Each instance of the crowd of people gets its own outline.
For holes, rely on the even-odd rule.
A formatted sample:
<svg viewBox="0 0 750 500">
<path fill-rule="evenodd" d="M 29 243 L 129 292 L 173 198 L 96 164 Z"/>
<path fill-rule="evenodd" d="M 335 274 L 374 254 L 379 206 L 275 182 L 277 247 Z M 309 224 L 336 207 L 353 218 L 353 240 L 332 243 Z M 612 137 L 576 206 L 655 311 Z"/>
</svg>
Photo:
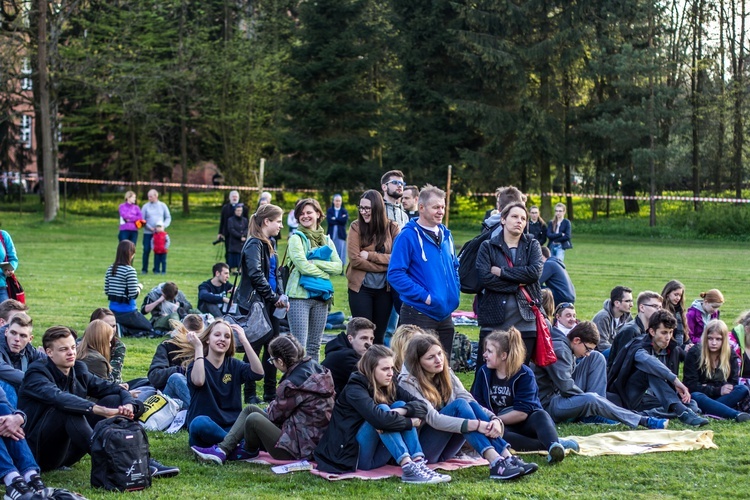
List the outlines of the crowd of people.
<svg viewBox="0 0 750 500">
<path fill-rule="evenodd" d="M 485 215 L 483 240 L 472 264 L 482 287 L 474 302 L 480 331 L 474 381 L 468 390 L 450 368 L 455 330 L 451 315 L 458 308 L 461 284 L 454 239 L 442 220 L 446 209 L 445 192 L 433 186 L 407 186 L 402 172 L 393 169 L 382 176 L 380 190 L 366 190 L 358 200 L 356 219 L 350 223 L 339 194 L 325 213 L 315 198 L 298 199 L 291 216 L 297 224 L 282 259 L 277 252 L 284 213 L 265 193 L 252 214 L 233 191 L 222 209 L 218 241 L 225 241 L 226 261 L 212 266 L 212 277 L 199 284 L 197 309 L 172 280 L 144 293 L 133 264 L 139 228 L 144 230 L 142 274 L 148 272 L 149 251 L 155 250 L 154 273 L 166 272 L 166 237 L 170 212 L 152 189 L 142 210 L 130 191 L 120 207 L 121 225 L 115 259 L 105 272 L 104 289 L 110 307 L 95 309 L 81 339 L 68 327 L 54 326 L 43 332 L 41 349 L 32 348 L 33 322 L 26 305 L 10 298 L 0 302 L 0 457 L 7 496 L 14 499 L 45 488 L 39 473 L 74 464 L 88 452 L 95 422 L 111 416 L 137 417 L 146 398 L 159 390 L 185 408 L 189 447 L 197 459 L 218 464 L 257 457 L 262 450 L 279 460 L 314 459 L 321 471 L 340 473 L 378 468 L 390 462 L 401 466 L 404 483 L 442 483 L 452 478 L 427 467 L 471 450 L 488 461 L 490 479 L 509 480 L 536 472 L 539 467 L 511 452 L 542 451 L 552 465 L 579 444 L 558 436 L 555 423 L 623 424 L 631 428 L 665 429 L 672 418 L 692 427 L 706 425 L 705 414 L 741 422 L 750 420 L 750 312 L 743 315 L 732 330 L 718 317 L 725 298 L 718 289 L 707 290 L 686 309 L 684 285 L 672 279 L 660 293 L 615 286 L 591 322 L 576 317 L 575 289 L 563 263 L 565 252 L 571 249 L 571 224 L 561 203 L 555 206 L 555 217 L 546 223 L 535 206 L 527 211 L 525 195 L 513 187 L 498 188 L 496 206 Z M 326 344 L 323 361 L 318 359 L 333 290 L 330 277 L 345 273 L 352 316 L 344 331 Z M 165 334 L 144 377 L 122 381 L 126 349 L 121 337 Z M 556 362 L 543 367 L 532 363 L 537 345 L 536 307 L 546 311 Z M 236 318 L 247 317 L 258 308 L 269 322 L 268 332 L 250 341 Z M 19 263 L 9 234 L 2 234 L 11 272 Z M 152 476 L 171 476 L 180 471 L 151 459 Z M 241 281 L 236 287 L 228 282 L 233 271 Z M 262 379 L 262 400 L 255 392 Z"/>
</svg>

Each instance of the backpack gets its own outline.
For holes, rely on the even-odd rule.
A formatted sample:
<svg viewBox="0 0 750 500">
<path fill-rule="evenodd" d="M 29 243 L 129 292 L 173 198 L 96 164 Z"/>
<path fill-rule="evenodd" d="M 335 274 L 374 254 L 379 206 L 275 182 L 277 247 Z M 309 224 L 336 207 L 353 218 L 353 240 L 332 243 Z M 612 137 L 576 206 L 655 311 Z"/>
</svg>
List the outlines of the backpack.
<svg viewBox="0 0 750 500">
<path fill-rule="evenodd" d="M 455 372 L 464 372 L 472 370 L 475 365 L 475 361 L 472 357 L 473 352 L 472 343 L 466 335 L 461 333 L 455 333 L 453 340 L 452 352 L 450 362 L 451 369 Z"/>
<path fill-rule="evenodd" d="M 149 464 L 150 455 L 148 439 L 144 428 L 136 421 L 119 416 L 100 421 L 95 426 L 91 444 L 91 485 L 111 491 L 130 491 L 141 490 L 151 486 L 151 478 Z"/>
<path fill-rule="evenodd" d="M 479 249 L 482 243 L 490 238 L 494 230 L 498 227 L 499 223 L 491 227 L 486 226 L 483 222 L 483 231 L 477 236 L 465 244 L 457 256 L 459 263 L 458 271 L 461 293 L 476 294 L 481 292 L 483 288 L 480 281 L 476 268 L 476 261 Z"/>
</svg>

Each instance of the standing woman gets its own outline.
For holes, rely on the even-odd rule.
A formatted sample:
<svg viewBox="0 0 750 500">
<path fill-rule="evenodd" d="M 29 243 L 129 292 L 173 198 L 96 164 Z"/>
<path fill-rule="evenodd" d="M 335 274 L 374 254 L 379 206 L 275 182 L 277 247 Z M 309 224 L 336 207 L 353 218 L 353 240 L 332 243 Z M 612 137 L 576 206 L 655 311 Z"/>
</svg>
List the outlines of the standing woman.
<svg viewBox="0 0 750 500">
<path fill-rule="evenodd" d="M 348 252 L 349 264 L 347 268 L 348 291 L 349 301 L 352 316 L 367 318 L 375 324 L 374 340 L 375 344 L 383 344 L 385 332 L 393 305 L 393 300 L 387 281 L 387 272 L 394 240 L 400 230 L 396 223 L 387 219 L 384 202 L 381 194 L 374 190 L 367 190 L 360 199 L 358 209 L 358 219 L 352 223 L 348 241 Z"/>
<path fill-rule="evenodd" d="M 532 235 L 539 243 L 541 247 L 547 242 L 547 224 L 541 216 L 537 206 L 532 206 L 529 210 L 528 233 Z"/>
<path fill-rule="evenodd" d="M 701 341 L 702 335 L 706 324 L 713 319 L 719 319 L 720 315 L 720 308 L 724 302 L 723 294 L 717 289 L 711 289 L 706 292 L 701 292 L 699 299 L 694 300 L 687 312 L 686 317 L 690 341 L 695 344 Z"/>
<path fill-rule="evenodd" d="M 291 332 L 314 360 L 318 361 L 322 335 L 325 327 L 330 299 L 324 300 L 319 297 L 311 297 L 310 293 L 300 284 L 300 277 L 305 276 L 318 279 L 318 284 L 328 282 L 331 291 L 330 276 L 342 273 L 342 264 L 332 240 L 325 233 L 321 225 L 323 213 L 319 203 L 311 198 L 298 200 L 293 214 L 300 224 L 288 241 L 288 254 L 293 267 L 286 290 L 290 300 L 289 323 Z M 327 259 L 313 258 L 317 255 L 327 257 Z M 328 247 L 329 252 L 323 247 Z"/>
<path fill-rule="evenodd" d="M 228 260 L 227 263 L 231 272 L 236 272 L 240 265 L 241 256 L 242 250 L 248 234 L 248 219 L 243 216 L 245 208 L 243 204 L 239 203 L 235 206 L 233 215 L 226 222 L 227 237 L 226 242 L 227 256 Z"/>
<path fill-rule="evenodd" d="M 555 205 L 555 214 L 552 220 L 547 224 L 547 231 L 548 245 L 553 255 L 563 261 L 564 259 L 565 250 L 572 248 L 571 237 L 571 224 L 569 220 L 565 218 L 566 208 L 562 202 Z"/>
<path fill-rule="evenodd" d="M 527 299 L 522 290 L 523 287 L 538 307 L 542 304 L 541 289 L 538 281 L 542 274 L 543 264 L 540 244 L 531 236 L 524 233 L 527 217 L 526 209 L 523 203 L 515 202 L 506 206 L 501 213 L 502 230 L 490 239 L 483 242 L 478 252 L 476 264 L 478 274 L 485 289 L 479 294 L 478 321 L 480 327 L 479 352 L 484 352 L 483 339 L 494 330 L 506 330 L 513 326 L 520 331 L 525 344 L 527 362 L 533 356 L 536 340 L 536 323 L 535 316 Z M 477 360 L 477 370 L 484 363 Z"/>
<path fill-rule="evenodd" d="M 2 245 L 0 245 L 0 262 L 8 262 L 12 268 L 6 268 L 0 275 L 0 303 L 8 299 L 6 276 L 7 277 L 13 275 L 18 266 L 19 261 L 16 252 L 14 244 L 10 235 L 7 231 L 1 230 L 0 235 Z"/>
<path fill-rule="evenodd" d="M 507 331 L 495 331 L 485 339 L 483 356 L 486 364 L 478 372 L 472 390 L 472 394 L 480 405 L 489 409 L 502 420 L 505 426 L 504 437 L 515 451 L 531 451 L 544 450 L 548 452 L 547 461 L 553 463 L 564 460 L 566 447 L 579 451 L 576 441 L 559 439 L 553 420 L 541 405 L 535 376 L 531 368 L 523 364 L 525 357 L 525 348 L 519 331 L 512 327 Z"/>
<path fill-rule="evenodd" d="M 510 454 L 508 442 L 502 438 L 504 427 L 503 422 L 489 410 L 479 405 L 452 371 L 441 343 L 433 334 L 418 334 L 411 338 L 406 347 L 405 368 L 399 376 L 399 386 L 429 406 L 425 419 L 425 425 L 420 434 L 426 459 L 432 463 L 452 459 L 466 441 L 490 463 L 490 479 L 506 480 L 535 472 L 538 465 L 526 462 Z"/>
<path fill-rule="evenodd" d="M 279 334 L 279 320 L 274 314 L 276 308 L 288 308 L 283 296 L 284 285 L 280 275 L 278 257 L 275 246 L 276 240 L 283 226 L 282 221 L 283 210 L 279 207 L 271 204 L 260 205 L 255 214 L 251 215 L 247 231 L 248 239 L 242 250 L 242 256 L 240 265 L 242 278 L 237 294 L 236 302 L 242 314 L 248 314 L 254 302 L 261 302 L 267 310 L 272 328 L 271 333 L 251 344 L 258 357 L 264 348 L 262 359 L 265 373 L 264 382 L 264 398 L 267 403 L 274 399 L 276 391 L 276 378 L 277 372 L 275 366 L 269 363 L 269 342 Z M 245 401 L 249 403 L 259 403 L 254 381 L 246 387 Z"/>
<path fill-rule="evenodd" d="M 745 385 L 739 385 L 739 360 L 737 355 L 731 348 L 728 341 L 728 327 L 723 321 L 716 319 L 707 324 L 700 342 L 687 352 L 684 368 L 684 382 L 698 406 L 704 413 L 741 422 L 750 421 L 750 414 L 738 411 L 738 404 L 750 395 L 750 388 Z"/>
<path fill-rule="evenodd" d="M 327 209 L 326 218 L 328 225 L 327 230 L 327 234 L 333 241 L 337 252 L 344 266 L 346 264 L 347 252 L 347 231 L 346 227 L 348 223 L 349 217 L 348 212 L 344 206 L 341 194 L 334 194 L 332 206 Z"/>
<path fill-rule="evenodd" d="M 142 213 L 140 208 L 136 203 L 136 193 L 128 190 L 125 194 L 125 202 L 119 206 L 120 225 L 119 230 L 118 241 L 128 240 L 137 245 L 139 224 L 143 219 Z"/>
<path fill-rule="evenodd" d="M 135 300 L 144 286 L 138 282 L 136 271 L 132 264 L 135 254 L 135 244 L 129 240 L 122 240 L 118 245 L 114 263 L 108 267 L 105 277 L 104 291 L 109 300 L 109 309 L 114 312 L 117 323 L 120 327 L 123 335 L 141 336 L 154 333 L 153 327 L 149 320 L 138 310 Z"/>
<path fill-rule="evenodd" d="M 673 332 L 673 336 L 679 347 L 691 344 L 690 338 L 685 331 L 687 325 L 686 310 L 685 312 L 684 299 L 685 287 L 679 280 L 670 280 L 664 287 L 661 294 L 663 302 L 662 309 L 669 311 L 676 318 L 677 324 Z"/>
</svg>

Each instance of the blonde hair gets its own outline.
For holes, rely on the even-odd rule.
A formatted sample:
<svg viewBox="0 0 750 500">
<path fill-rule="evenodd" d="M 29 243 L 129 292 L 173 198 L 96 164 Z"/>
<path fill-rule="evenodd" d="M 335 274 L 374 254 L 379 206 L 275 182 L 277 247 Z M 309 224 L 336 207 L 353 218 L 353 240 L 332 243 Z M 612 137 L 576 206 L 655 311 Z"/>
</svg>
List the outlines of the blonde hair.
<svg viewBox="0 0 750 500">
<path fill-rule="evenodd" d="M 506 375 L 509 378 L 516 374 L 524 363 L 526 356 L 526 349 L 520 331 L 514 327 L 510 327 L 507 331 L 500 330 L 492 332 L 485 340 L 485 350 L 487 343 L 492 343 L 497 350 L 497 354 L 505 353 L 509 354 L 506 361 Z"/>
<path fill-rule="evenodd" d="M 716 319 L 710 321 L 706 326 L 702 335 L 701 340 L 700 368 L 709 378 L 713 378 L 714 374 L 717 368 L 722 374 L 725 381 L 730 375 L 730 368 L 731 350 L 728 339 L 728 327 L 722 320 Z M 718 362 L 715 368 L 710 356 L 708 345 L 708 335 L 712 333 L 719 333 L 722 338 L 722 344 L 720 349 Z"/>
<path fill-rule="evenodd" d="M 717 289 L 711 289 L 707 291 L 700 293 L 700 298 L 704 299 L 704 303 L 723 304 L 725 300 L 723 294 Z"/>
<path fill-rule="evenodd" d="M 134 191 L 130 190 L 126 192 L 124 196 L 124 200 L 126 201 L 132 196 L 136 196 L 136 194 Z"/>
<path fill-rule="evenodd" d="M 217 319 L 200 333 L 199 338 L 203 346 L 203 357 L 207 356 L 209 350 L 208 345 L 210 336 L 219 325 L 223 325 L 227 327 L 230 334 L 229 347 L 224 356 L 225 359 L 233 357 L 236 351 L 234 332 L 229 323 L 223 319 Z"/>
<path fill-rule="evenodd" d="M 391 340 L 390 346 L 394 354 L 394 367 L 397 373 L 400 373 L 403 366 L 405 353 L 408 342 L 415 334 L 423 334 L 426 332 L 420 327 L 415 325 L 405 324 L 397 328 Z"/>
<path fill-rule="evenodd" d="M 396 401 L 396 391 L 395 376 L 392 380 L 391 384 L 387 387 L 380 387 L 377 382 L 375 376 L 376 369 L 381 359 L 393 357 L 393 353 L 389 348 L 382 345 L 374 345 L 367 349 L 357 364 L 358 371 L 364 375 L 373 391 L 373 399 L 376 404 L 390 404 Z"/>
<path fill-rule="evenodd" d="M 111 351 L 111 339 L 114 334 L 114 329 L 102 320 L 97 319 L 90 322 L 86 328 L 83 336 L 77 347 L 77 359 L 85 359 L 89 354 L 90 349 L 98 352 L 104 357 L 107 363 L 107 374 L 111 373 L 111 367 L 109 363 Z"/>
<path fill-rule="evenodd" d="M 446 357 L 441 343 L 435 336 L 428 334 L 417 334 L 410 339 L 406 347 L 405 363 L 410 375 L 415 378 L 424 397 L 436 408 L 441 408 L 449 401 L 453 393 L 453 389 L 449 366 L 450 360 Z M 422 366 L 420 360 L 433 346 L 439 346 L 444 359 L 442 372 L 432 375 L 427 373 Z"/>
<path fill-rule="evenodd" d="M 191 314 L 186 316 L 182 322 L 172 319 L 168 321 L 173 331 L 171 338 L 165 341 L 165 343 L 170 343 L 177 346 L 173 359 L 180 362 L 181 365 L 186 368 L 193 360 L 195 349 L 187 339 L 187 335 L 188 331 L 196 331 L 196 333 L 203 330 L 203 322 L 199 315 Z M 189 329 L 190 325 L 185 323 L 189 323 L 193 326 L 201 325 L 197 329 L 193 330 Z M 198 318 L 197 322 L 194 318 Z"/>
<path fill-rule="evenodd" d="M 266 219 L 274 219 L 283 216 L 283 211 L 280 207 L 270 204 L 261 205 L 255 213 L 250 218 L 248 230 L 248 236 L 256 238 L 265 244 L 269 250 L 270 255 L 274 255 L 276 253 L 270 240 L 261 230 Z"/>
<path fill-rule="evenodd" d="M 745 311 L 736 319 L 735 324 L 740 325 L 744 328 L 744 332 L 745 346 L 750 348 L 750 310 Z"/>
</svg>

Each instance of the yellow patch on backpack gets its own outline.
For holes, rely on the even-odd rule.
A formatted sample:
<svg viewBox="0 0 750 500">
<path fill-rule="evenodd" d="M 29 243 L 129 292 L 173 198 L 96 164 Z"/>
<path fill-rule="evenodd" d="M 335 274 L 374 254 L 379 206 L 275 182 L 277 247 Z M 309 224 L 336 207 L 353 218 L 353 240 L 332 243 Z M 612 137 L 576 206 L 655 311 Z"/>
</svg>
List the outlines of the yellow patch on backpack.
<svg viewBox="0 0 750 500">
<path fill-rule="evenodd" d="M 223 377 L 222 382 L 225 384 L 230 383 L 232 380 L 232 375 L 230 374 L 225 374 Z"/>
</svg>

